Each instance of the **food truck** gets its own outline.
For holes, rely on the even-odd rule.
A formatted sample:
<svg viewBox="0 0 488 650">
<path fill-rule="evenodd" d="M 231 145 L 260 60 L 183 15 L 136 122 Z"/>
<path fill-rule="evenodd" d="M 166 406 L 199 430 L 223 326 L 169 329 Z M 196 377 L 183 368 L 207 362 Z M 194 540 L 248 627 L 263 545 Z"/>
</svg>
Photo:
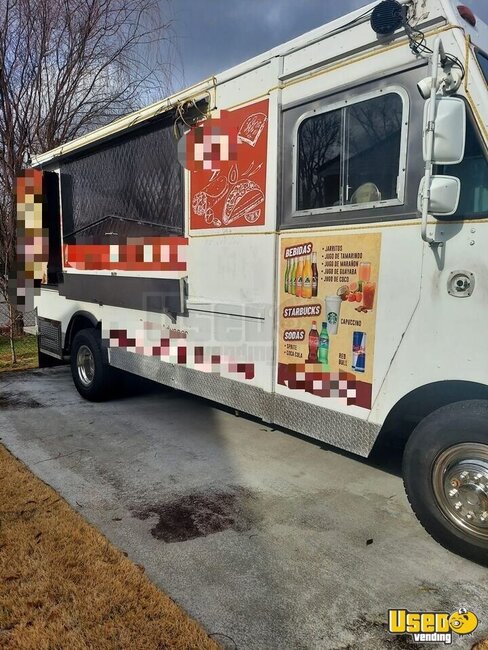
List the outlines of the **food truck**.
<svg viewBox="0 0 488 650">
<path fill-rule="evenodd" d="M 43 258 L 33 269 L 41 360 L 70 360 L 75 387 L 88 400 L 102 400 L 115 391 L 118 371 L 125 371 L 208 399 L 364 457 L 386 441 L 403 449 L 403 477 L 409 501 L 422 526 L 443 546 L 476 562 L 488 565 L 488 157 L 488 28 L 469 8 L 452 0 L 384 0 L 367 6 L 36 158 L 19 182 L 17 200 L 26 238 L 34 215 L 43 220 Z"/>
</svg>

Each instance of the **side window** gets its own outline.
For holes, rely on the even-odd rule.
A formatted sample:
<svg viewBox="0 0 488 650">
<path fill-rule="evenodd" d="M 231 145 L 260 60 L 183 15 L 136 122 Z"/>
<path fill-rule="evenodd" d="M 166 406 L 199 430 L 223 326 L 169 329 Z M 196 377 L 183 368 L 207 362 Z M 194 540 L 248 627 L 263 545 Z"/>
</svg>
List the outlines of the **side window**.
<svg viewBox="0 0 488 650">
<path fill-rule="evenodd" d="M 296 194 L 296 211 L 355 209 L 385 201 L 401 201 L 399 178 L 402 171 L 401 156 L 404 104 L 401 96 L 394 91 L 383 95 L 306 117 L 299 126 L 297 135 Z"/>
<path fill-rule="evenodd" d="M 476 53 L 476 56 L 486 81 L 488 84 L 488 56 L 482 52 L 478 50 Z"/>
<path fill-rule="evenodd" d="M 467 218 L 472 217 L 488 217 L 488 160 L 472 118 L 469 116 L 467 122 L 466 145 L 464 160 L 457 165 L 443 166 L 440 173 L 458 177 L 461 181 L 461 192 L 459 208 L 452 218 L 457 217 Z"/>
</svg>

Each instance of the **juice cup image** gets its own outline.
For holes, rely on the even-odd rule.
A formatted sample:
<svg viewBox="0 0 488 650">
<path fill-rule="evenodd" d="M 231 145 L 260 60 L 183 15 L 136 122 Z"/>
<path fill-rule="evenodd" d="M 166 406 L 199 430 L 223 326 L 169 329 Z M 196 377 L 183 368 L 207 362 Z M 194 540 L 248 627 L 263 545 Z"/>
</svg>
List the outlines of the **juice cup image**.
<svg viewBox="0 0 488 650">
<path fill-rule="evenodd" d="M 371 263 L 369 262 L 360 262 L 359 264 L 358 275 L 358 280 L 361 282 L 368 282 L 370 281 L 371 273 Z"/>
<path fill-rule="evenodd" d="M 376 283 L 372 282 L 366 282 L 363 287 L 363 306 L 365 309 L 372 310 L 374 305 L 375 293 L 376 287 Z"/>
<path fill-rule="evenodd" d="M 337 333 L 339 322 L 340 312 L 342 301 L 341 297 L 336 295 L 327 296 L 325 300 L 325 307 L 327 322 L 328 333 L 332 335 L 338 334 Z"/>
</svg>

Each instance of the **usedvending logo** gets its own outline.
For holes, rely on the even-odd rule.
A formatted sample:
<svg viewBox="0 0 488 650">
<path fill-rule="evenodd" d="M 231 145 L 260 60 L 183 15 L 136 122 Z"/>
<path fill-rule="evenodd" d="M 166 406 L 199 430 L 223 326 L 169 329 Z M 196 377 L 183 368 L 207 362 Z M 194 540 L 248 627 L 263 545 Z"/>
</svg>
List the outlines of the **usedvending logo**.
<svg viewBox="0 0 488 650">
<path fill-rule="evenodd" d="M 453 613 L 443 612 L 411 612 L 405 609 L 389 609 L 388 631 L 392 634 L 399 635 L 410 635 L 415 643 L 442 643 L 449 646 L 453 641 L 453 633 L 462 636 L 471 634 L 478 628 L 478 618 L 474 613 L 466 609 L 462 608 Z"/>
</svg>

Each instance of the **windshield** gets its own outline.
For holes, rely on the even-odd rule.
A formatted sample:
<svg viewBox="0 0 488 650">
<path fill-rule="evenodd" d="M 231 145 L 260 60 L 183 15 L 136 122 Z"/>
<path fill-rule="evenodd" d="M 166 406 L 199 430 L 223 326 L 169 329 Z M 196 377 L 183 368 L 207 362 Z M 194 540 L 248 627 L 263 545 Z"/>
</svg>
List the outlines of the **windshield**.
<svg viewBox="0 0 488 650">
<path fill-rule="evenodd" d="M 482 52 L 478 50 L 475 52 L 480 66 L 484 75 L 485 79 L 488 84 L 488 55 L 487 55 Z"/>
<path fill-rule="evenodd" d="M 461 218 L 486 218 L 488 214 L 488 160 L 483 146 L 481 137 L 475 125 L 473 118 L 469 114 L 467 122 L 465 156 L 461 163 L 442 168 L 442 173 L 458 177 L 461 181 L 461 195 L 458 209 L 455 215 Z"/>
</svg>

